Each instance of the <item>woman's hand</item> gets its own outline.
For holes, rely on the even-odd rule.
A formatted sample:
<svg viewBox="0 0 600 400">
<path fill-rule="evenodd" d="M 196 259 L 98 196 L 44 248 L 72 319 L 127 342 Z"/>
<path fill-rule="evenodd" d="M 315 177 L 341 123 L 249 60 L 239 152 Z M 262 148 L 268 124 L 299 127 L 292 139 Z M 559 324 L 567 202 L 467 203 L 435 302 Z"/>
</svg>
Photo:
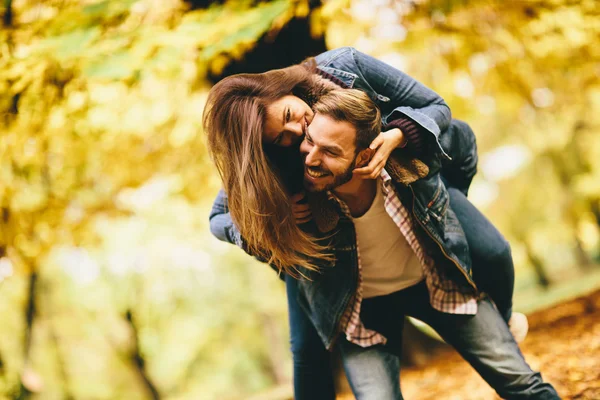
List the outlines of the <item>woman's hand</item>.
<svg viewBox="0 0 600 400">
<path fill-rule="evenodd" d="M 382 132 L 372 141 L 369 147 L 370 149 L 375 151 L 375 153 L 367 166 L 354 169 L 352 173 L 364 179 L 376 179 L 385 165 L 392 151 L 399 147 L 404 147 L 406 143 L 406 140 L 401 130 L 397 128 L 394 128 L 388 131 Z"/>
<path fill-rule="evenodd" d="M 305 202 L 299 203 L 305 198 L 305 194 L 301 192 L 293 195 L 289 198 L 292 204 L 292 212 L 297 224 L 302 224 L 308 222 L 312 217 L 312 213 L 309 204 Z"/>
</svg>

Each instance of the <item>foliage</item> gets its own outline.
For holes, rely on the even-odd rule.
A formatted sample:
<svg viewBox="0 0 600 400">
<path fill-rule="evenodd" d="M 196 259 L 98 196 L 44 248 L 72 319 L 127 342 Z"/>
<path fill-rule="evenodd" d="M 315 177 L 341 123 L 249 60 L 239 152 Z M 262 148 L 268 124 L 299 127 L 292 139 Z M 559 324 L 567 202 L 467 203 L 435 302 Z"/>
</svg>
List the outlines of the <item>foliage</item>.
<svg viewBox="0 0 600 400">
<path fill-rule="evenodd" d="M 215 239 L 208 237 L 207 208 L 219 185 L 207 155 L 201 132 L 201 115 L 208 86 L 207 72 L 218 72 L 229 60 L 241 58 L 263 34 L 275 32 L 295 16 L 306 13 L 306 3 L 281 0 L 254 5 L 246 1 L 230 1 L 191 11 L 181 1 L 24 1 L 9 3 L 14 19 L 0 33 L 0 205 L 3 215 L 0 239 L 2 308 L 10 311 L 1 332 L 0 355 L 3 372 L 0 390 L 22 398 L 41 391 L 50 397 L 93 398 L 139 398 L 144 392 L 153 397 L 168 394 L 177 398 L 233 396 L 255 390 L 283 377 L 271 363 L 284 361 L 271 359 L 263 338 L 266 329 L 273 346 L 285 349 L 282 287 L 266 267 L 252 274 L 245 257 L 215 254 Z M 243 362 L 228 365 L 234 355 Z M 247 293 L 246 297 L 231 297 L 231 293 Z M 238 320 L 240 313 L 248 316 L 245 323 Z"/>
<path fill-rule="evenodd" d="M 310 16 L 312 32 L 325 34 L 329 48 L 349 44 L 403 69 L 444 95 L 456 117 L 469 121 L 478 135 L 481 171 L 473 186 L 471 197 L 511 240 L 520 277 L 535 276 L 531 266 L 542 266 L 554 283 L 574 273 L 572 265 L 591 266 L 600 252 L 600 138 L 599 5 L 596 1 L 536 0 L 526 2 L 472 1 L 366 1 L 330 0 L 317 9 L 309 0 L 218 1 L 196 9 L 179 0 L 17 0 L 3 2 L 5 26 L 0 32 L 0 311 L 4 317 L 0 332 L 0 394 L 21 398 L 243 398 L 270 385 L 290 380 L 283 287 L 271 270 L 209 236 L 206 213 L 219 184 L 201 136 L 201 115 L 211 75 L 218 75 L 228 63 L 242 59 L 260 40 L 269 41 L 293 18 Z"/>
<path fill-rule="evenodd" d="M 540 0 L 524 2 L 474 1 L 378 2 L 377 6 L 365 1 L 331 2 L 330 9 L 319 16 L 320 26 L 326 26 L 328 46 L 352 45 L 403 69 L 440 93 L 450 105 L 454 116 L 470 123 L 477 134 L 481 168 L 472 188 L 471 197 L 510 239 L 519 265 L 533 265 L 532 259 L 537 259 L 552 270 L 552 265 L 572 272 L 575 264 L 585 269 L 600 253 L 600 137 L 600 101 L 600 54 L 597 44 L 600 37 L 600 5 L 594 1 Z"/>
</svg>

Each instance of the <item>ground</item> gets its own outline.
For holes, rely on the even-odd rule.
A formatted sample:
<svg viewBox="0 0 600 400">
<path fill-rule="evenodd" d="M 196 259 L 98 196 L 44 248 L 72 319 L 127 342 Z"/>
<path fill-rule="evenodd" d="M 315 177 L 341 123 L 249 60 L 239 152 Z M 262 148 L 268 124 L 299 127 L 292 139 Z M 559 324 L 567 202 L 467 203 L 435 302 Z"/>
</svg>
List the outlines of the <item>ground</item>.
<svg viewBox="0 0 600 400">
<path fill-rule="evenodd" d="M 528 314 L 530 331 L 526 339 L 521 345 L 521 349 L 532 368 L 541 371 L 544 379 L 554 385 L 563 400 L 600 400 L 600 289 L 588 295 Z M 441 349 L 422 368 L 404 368 L 401 376 L 403 396 L 409 400 L 494 400 L 499 398 L 495 393 L 452 348 Z M 286 385 L 252 398 L 254 400 L 292 399 L 292 385 Z M 339 394 L 337 400 L 350 400 L 354 398 L 351 394 Z"/>
<path fill-rule="evenodd" d="M 552 383 L 563 399 L 592 400 L 600 400 L 600 290 L 591 294 L 529 315 L 530 333 L 521 346 L 526 359 L 533 368 L 542 372 L 544 379 Z M 445 399 L 452 400 L 476 400 L 499 399 L 492 390 L 453 350 L 445 350 L 424 368 L 415 369 L 407 368 L 403 370 L 401 378 L 403 393 L 406 399 L 433 400 Z"/>
</svg>

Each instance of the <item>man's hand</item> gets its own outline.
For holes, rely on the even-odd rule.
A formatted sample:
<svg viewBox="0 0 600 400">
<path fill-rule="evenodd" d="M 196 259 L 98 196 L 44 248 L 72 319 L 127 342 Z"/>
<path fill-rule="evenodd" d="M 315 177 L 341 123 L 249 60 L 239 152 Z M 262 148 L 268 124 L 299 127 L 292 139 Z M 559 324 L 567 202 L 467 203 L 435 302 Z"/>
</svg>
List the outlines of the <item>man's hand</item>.
<svg viewBox="0 0 600 400">
<path fill-rule="evenodd" d="M 290 198 L 292 205 L 292 212 L 297 224 L 302 224 L 308 222 L 312 217 L 312 213 L 309 204 L 305 202 L 300 203 L 305 198 L 305 194 L 303 192 L 292 195 Z"/>
<path fill-rule="evenodd" d="M 404 147 L 406 144 L 406 140 L 401 130 L 397 128 L 395 128 L 388 131 L 382 132 L 373 140 L 369 147 L 370 149 L 375 150 L 375 153 L 367 166 L 354 169 L 352 173 L 364 179 L 376 179 L 380 174 L 390 155 L 393 150 L 399 147 Z"/>
</svg>

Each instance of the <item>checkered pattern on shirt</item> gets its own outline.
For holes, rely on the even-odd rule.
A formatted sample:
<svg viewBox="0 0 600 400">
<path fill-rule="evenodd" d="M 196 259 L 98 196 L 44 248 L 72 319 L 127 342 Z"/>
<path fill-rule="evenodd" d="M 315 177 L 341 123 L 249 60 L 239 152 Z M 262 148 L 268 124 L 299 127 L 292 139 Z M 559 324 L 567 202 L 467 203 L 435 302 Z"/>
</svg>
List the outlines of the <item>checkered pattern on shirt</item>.
<svg viewBox="0 0 600 400">
<path fill-rule="evenodd" d="M 383 182 L 383 193 L 385 197 L 384 205 L 388 214 L 398 227 L 421 263 L 429 293 L 431 306 L 441 312 L 456 314 L 477 314 L 477 298 L 471 293 L 467 293 L 456 283 L 440 275 L 436 269 L 433 260 L 424 251 L 415 234 L 412 219 L 407 209 L 403 206 L 394 189 L 391 178 L 387 172 L 383 169 L 380 176 Z M 359 250 L 357 242 L 358 274 L 358 281 L 357 290 L 348 308 L 342 318 L 340 326 L 344 327 L 347 340 L 363 347 L 367 347 L 378 344 L 385 344 L 387 340 L 384 336 L 365 327 L 360 319 L 360 314 L 362 299 L 362 270 Z M 343 213 L 350 217 L 350 213 L 347 205 L 330 193 L 330 197 L 339 203 Z"/>
</svg>

